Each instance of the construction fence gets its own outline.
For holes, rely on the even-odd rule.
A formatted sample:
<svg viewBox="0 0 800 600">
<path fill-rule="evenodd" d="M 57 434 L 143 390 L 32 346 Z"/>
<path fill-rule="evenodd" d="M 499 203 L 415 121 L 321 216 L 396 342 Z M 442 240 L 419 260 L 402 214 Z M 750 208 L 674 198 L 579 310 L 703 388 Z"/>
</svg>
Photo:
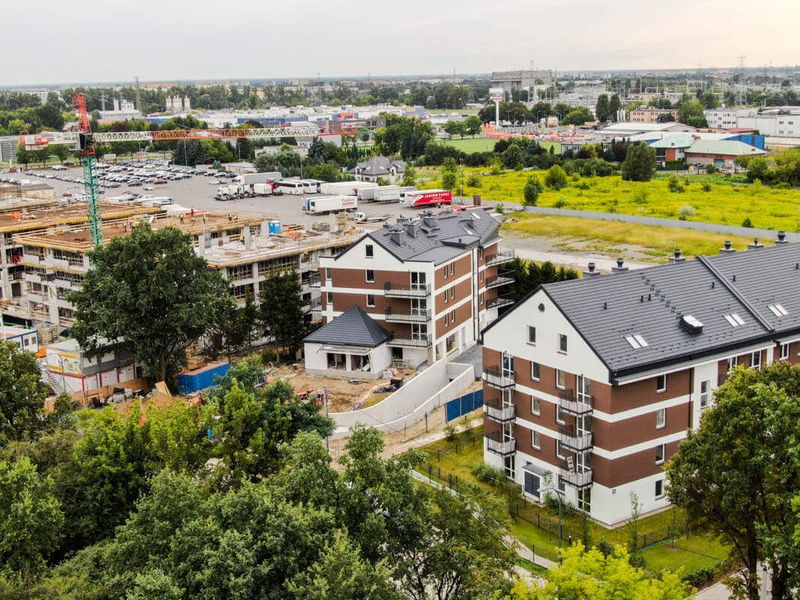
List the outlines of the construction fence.
<svg viewBox="0 0 800 600">
<path fill-rule="evenodd" d="M 483 406 L 483 390 L 480 389 L 457 398 L 446 403 L 446 420 L 450 422 Z"/>
</svg>

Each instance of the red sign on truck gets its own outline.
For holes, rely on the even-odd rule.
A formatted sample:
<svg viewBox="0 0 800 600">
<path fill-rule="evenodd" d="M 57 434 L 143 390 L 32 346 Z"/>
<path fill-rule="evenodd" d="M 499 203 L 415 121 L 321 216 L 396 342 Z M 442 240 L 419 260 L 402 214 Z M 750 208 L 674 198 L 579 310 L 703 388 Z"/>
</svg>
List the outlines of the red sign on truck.
<svg viewBox="0 0 800 600">
<path fill-rule="evenodd" d="M 407 192 L 401 202 L 403 205 L 411 207 L 418 207 L 439 206 L 444 204 L 448 205 L 452 204 L 452 192 L 448 190 L 435 189 L 433 190 L 423 190 Z"/>
</svg>

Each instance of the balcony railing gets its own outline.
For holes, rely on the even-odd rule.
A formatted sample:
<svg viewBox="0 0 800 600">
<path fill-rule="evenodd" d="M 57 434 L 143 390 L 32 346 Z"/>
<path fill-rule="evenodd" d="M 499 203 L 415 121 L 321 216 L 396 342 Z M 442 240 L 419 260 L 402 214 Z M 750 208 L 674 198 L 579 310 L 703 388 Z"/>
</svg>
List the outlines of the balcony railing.
<svg viewBox="0 0 800 600">
<path fill-rule="evenodd" d="M 559 403 L 562 410 L 572 415 L 581 416 L 591 414 L 593 410 L 594 399 L 591 395 L 580 393 L 576 395 L 574 390 L 563 390 L 560 394 Z"/>
<path fill-rule="evenodd" d="M 591 468 L 583 468 L 580 470 L 569 470 L 565 462 L 562 466 L 560 474 L 562 481 L 579 489 L 591 486 L 593 474 Z"/>
<path fill-rule="evenodd" d="M 577 432 L 573 427 L 562 427 L 560 430 L 560 438 L 561 446 L 573 452 L 584 452 L 592 448 L 592 432 Z"/>
<path fill-rule="evenodd" d="M 486 367 L 483 372 L 483 380 L 492 387 L 499 389 L 505 389 L 515 386 L 514 371 L 503 370 L 498 367 Z"/>
<path fill-rule="evenodd" d="M 394 297 L 397 298 L 426 297 L 431 294 L 431 288 L 430 284 L 412 284 L 408 286 L 397 285 L 390 282 L 387 282 L 384 286 L 384 295 L 390 298 Z"/>
<path fill-rule="evenodd" d="M 428 348 L 432 346 L 432 338 L 429 334 L 421 338 L 398 338 L 396 337 L 387 344 L 390 346 L 416 348 Z"/>
<path fill-rule="evenodd" d="M 501 399 L 488 400 L 484 405 L 485 412 L 488 417 L 497 422 L 507 422 L 515 420 L 515 408 L 513 404 L 504 404 Z"/>
<path fill-rule="evenodd" d="M 503 439 L 502 434 L 497 433 L 486 434 L 487 442 L 487 447 L 489 451 L 502 455 L 509 455 L 514 453 L 516 449 L 516 440 L 512 438 L 508 439 Z"/>
<path fill-rule="evenodd" d="M 487 304 L 487 309 L 492 309 L 499 308 L 513 304 L 514 300 L 510 298 L 505 298 L 499 297 L 488 301 Z"/>
<path fill-rule="evenodd" d="M 487 279 L 485 285 L 486 289 L 492 289 L 500 287 L 514 283 L 514 278 L 506 276 L 497 276 L 492 278 Z"/>
<path fill-rule="evenodd" d="M 314 288 L 319 288 L 321 284 L 320 277 L 319 273 L 313 273 L 309 275 L 308 282 L 308 286 Z"/>
<path fill-rule="evenodd" d="M 513 261 L 515 258 L 513 251 L 498 251 L 496 254 L 486 260 L 486 266 L 490 267 L 495 266 Z"/>
<path fill-rule="evenodd" d="M 311 310 L 320 310 L 321 308 L 321 297 L 315 297 L 310 300 L 309 303 Z"/>
<path fill-rule="evenodd" d="M 385 310 L 385 319 L 387 322 L 400 323 L 425 323 L 431 320 L 431 311 L 428 309 L 422 309 L 418 310 L 412 309 L 408 309 L 408 312 L 402 313 L 389 308 Z"/>
</svg>

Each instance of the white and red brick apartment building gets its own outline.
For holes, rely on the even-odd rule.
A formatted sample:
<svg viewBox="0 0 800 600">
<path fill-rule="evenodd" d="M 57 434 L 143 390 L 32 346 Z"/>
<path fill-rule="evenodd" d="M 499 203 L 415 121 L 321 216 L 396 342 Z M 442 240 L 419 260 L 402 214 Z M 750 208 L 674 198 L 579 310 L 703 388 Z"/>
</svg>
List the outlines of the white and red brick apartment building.
<svg viewBox="0 0 800 600">
<path fill-rule="evenodd" d="M 502 469 L 521 486 L 529 501 L 541 501 L 551 487 L 559 488 L 565 499 L 603 524 L 614 525 L 631 517 L 631 493 L 636 493 L 645 513 L 668 507 L 664 466 L 690 430 L 698 427 L 703 411 L 713 403 L 714 390 L 723 383 L 732 367 L 757 368 L 779 360 L 798 362 L 800 347 L 800 244 L 781 243 L 785 236 L 779 233 L 779 243 L 769 249 L 759 245 L 744 252 L 722 251 L 719 255 L 686 261 L 677 256 L 670 264 L 634 271 L 618 269 L 616 273 L 542 286 L 484 330 L 485 462 Z"/>
<path fill-rule="evenodd" d="M 388 343 L 394 363 L 415 366 L 457 354 L 475 344 L 482 329 L 496 318 L 498 307 L 512 303 L 501 296 L 501 289 L 513 282 L 512 278 L 500 275 L 497 269 L 514 258 L 511 254 L 498 252 L 499 223 L 483 209 L 439 215 L 427 212 L 414 221 L 399 216 L 397 222 L 367 234 L 346 251 L 337 256 L 320 258 L 321 311 L 324 322 L 329 323 L 351 307 L 359 307 L 391 334 L 392 338 Z"/>
</svg>

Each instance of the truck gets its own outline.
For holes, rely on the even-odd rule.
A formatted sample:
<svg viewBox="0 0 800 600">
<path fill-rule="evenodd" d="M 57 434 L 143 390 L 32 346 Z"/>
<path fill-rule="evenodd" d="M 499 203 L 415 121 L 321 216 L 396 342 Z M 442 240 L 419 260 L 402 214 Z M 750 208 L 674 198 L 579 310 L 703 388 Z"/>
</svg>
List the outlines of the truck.
<svg viewBox="0 0 800 600">
<path fill-rule="evenodd" d="M 419 207 L 427 207 L 445 205 L 452 205 L 452 192 L 448 190 L 438 189 L 432 189 L 430 190 L 419 190 L 406 192 L 401 200 L 403 206 L 416 208 Z"/>
<path fill-rule="evenodd" d="M 266 196 L 275 194 L 275 189 L 273 183 L 256 183 L 251 186 L 252 187 L 252 191 L 255 196 Z"/>
<path fill-rule="evenodd" d="M 375 216 L 369 217 L 366 213 L 362 212 L 355 212 L 352 217 L 354 222 L 364 224 L 386 222 L 390 217 L 390 215 Z"/>
<path fill-rule="evenodd" d="M 215 199 L 219 201 L 224 201 L 237 199 L 247 197 L 251 197 L 252 195 L 248 188 L 242 185 L 234 184 L 235 185 L 222 186 L 218 187 Z"/>
<path fill-rule="evenodd" d="M 373 182 L 359 181 L 345 181 L 343 182 L 327 182 L 320 184 L 319 191 L 321 194 L 332 195 L 350 195 L 357 196 L 361 190 L 378 187 L 378 184 Z"/>
<path fill-rule="evenodd" d="M 251 185 L 267 183 L 271 183 L 282 179 L 282 176 L 280 172 L 264 172 L 260 173 L 249 173 L 241 176 L 243 185 Z"/>
<path fill-rule="evenodd" d="M 360 200 L 372 202 L 399 202 L 401 198 L 401 193 L 402 189 L 398 186 L 382 186 L 380 187 L 360 189 L 358 195 Z"/>
<path fill-rule="evenodd" d="M 316 198 L 305 198 L 304 211 L 309 214 L 325 214 L 333 212 L 337 212 L 345 210 L 350 211 L 357 209 L 358 205 L 358 198 L 355 196 L 343 196 L 331 196 Z"/>
</svg>

